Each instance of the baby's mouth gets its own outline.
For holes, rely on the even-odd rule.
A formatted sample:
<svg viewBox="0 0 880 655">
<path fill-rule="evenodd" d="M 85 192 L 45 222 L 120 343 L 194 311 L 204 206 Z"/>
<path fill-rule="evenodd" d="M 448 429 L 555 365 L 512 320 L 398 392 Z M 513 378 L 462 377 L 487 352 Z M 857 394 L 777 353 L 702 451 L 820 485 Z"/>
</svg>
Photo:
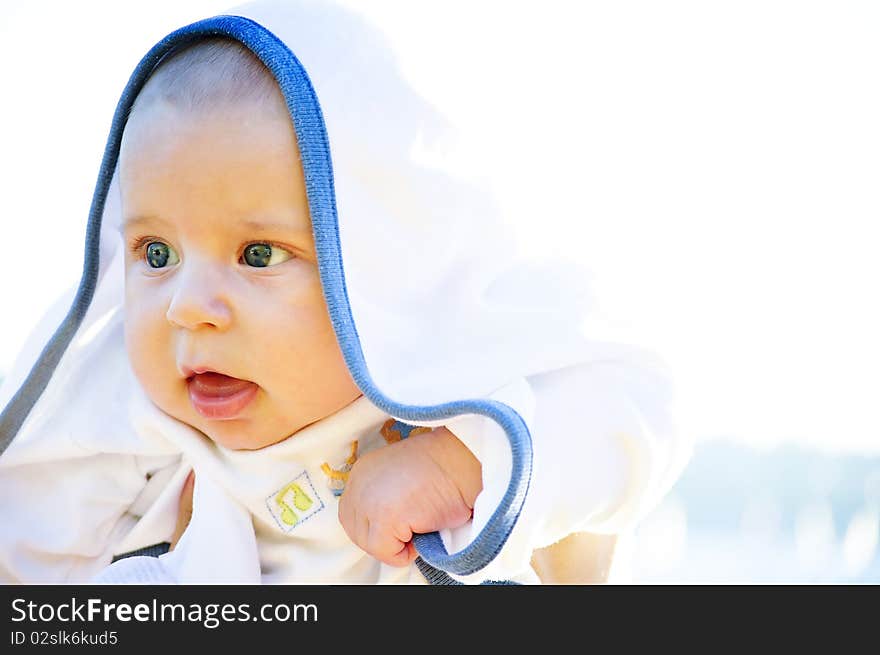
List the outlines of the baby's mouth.
<svg viewBox="0 0 880 655">
<path fill-rule="evenodd" d="M 236 378 L 215 372 L 195 373 L 187 379 L 189 395 L 194 407 L 202 416 L 213 419 L 226 420 L 234 418 L 241 413 L 254 398 L 259 387 L 253 382 Z"/>
<path fill-rule="evenodd" d="M 194 373 L 188 380 L 191 386 L 196 388 L 203 395 L 215 397 L 227 396 L 235 393 L 254 383 L 215 372 Z"/>
</svg>

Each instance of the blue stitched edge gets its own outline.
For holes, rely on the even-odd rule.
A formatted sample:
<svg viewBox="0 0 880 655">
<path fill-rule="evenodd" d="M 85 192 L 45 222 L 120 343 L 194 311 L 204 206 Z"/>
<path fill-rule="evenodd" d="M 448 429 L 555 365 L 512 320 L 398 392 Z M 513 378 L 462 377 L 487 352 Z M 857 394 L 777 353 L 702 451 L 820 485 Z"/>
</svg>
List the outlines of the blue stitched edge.
<svg viewBox="0 0 880 655">
<path fill-rule="evenodd" d="M 428 565 L 460 575 L 468 575 L 485 567 L 500 551 L 518 518 L 528 490 L 532 464 L 532 444 L 527 425 L 513 408 L 491 399 L 471 399 L 429 406 L 402 405 L 385 396 L 375 385 L 367 368 L 347 296 L 339 237 L 333 172 L 328 138 L 319 102 L 305 70 L 287 46 L 268 30 L 252 20 L 238 16 L 218 16 L 188 25 L 167 35 L 145 55 L 132 74 L 116 108 L 92 202 L 87 229 L 83 275 L 70 311 L 42 352 L 21 387 L 0 415 L 0 447 L 5 450 L 47 385 L 59 361 L 88 309 L 97 283 L 101 220 L 108 191 L 119 153 L 122 134 L 133 101 L 160 60 L 172 50 L 206 37 L 225 36 L 235 39 L 251 50 L 273 73 L 283 93 L 294 124 L 302 160 L 322 286 L 333 327 L 352 378 L 365 396 L 387 414 L 411 421 L 435 421 L 466 414 L 479 414 L 494 420 L 506 433 L 512 450 L 512 474 L 505 495 L 483 529 L 470 545 L 455 553 L 447 553 L 438 532 L 415 536 L 414 541 L 417 551 Z"/>
<path fill-rule="evenodd" d="M 170 542 L 162 542 L 113 556 L 111 563 L 127 558 L 137 556 L 158 557 L 170 551 Z"/>
</svg>

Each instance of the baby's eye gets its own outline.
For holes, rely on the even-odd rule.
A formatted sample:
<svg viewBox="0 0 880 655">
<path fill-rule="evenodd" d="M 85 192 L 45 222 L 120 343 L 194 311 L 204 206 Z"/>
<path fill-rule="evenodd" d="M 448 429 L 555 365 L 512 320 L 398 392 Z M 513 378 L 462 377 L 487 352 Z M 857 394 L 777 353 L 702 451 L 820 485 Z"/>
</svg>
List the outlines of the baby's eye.
<svg viewBox="0 0 880 655">
<path fill-rule="evenodd" d="M 290 259 L 293 255 L 282 248 L 264 243 L 254 243 L 246 246 L 244 250 L 243 259 L 250 265 L 256 267 L 265 267 L 279 264 Z"/>
<path fill-rule="evenodd" d="M 146 247 L 146 260 L 152 268 L 162 268 L 167 264 L 174 265 L 179 263 L 179 258 L 176 252 L 168 245 L 162 242 L 156 241 L 152 241 Z"/>
</svg>

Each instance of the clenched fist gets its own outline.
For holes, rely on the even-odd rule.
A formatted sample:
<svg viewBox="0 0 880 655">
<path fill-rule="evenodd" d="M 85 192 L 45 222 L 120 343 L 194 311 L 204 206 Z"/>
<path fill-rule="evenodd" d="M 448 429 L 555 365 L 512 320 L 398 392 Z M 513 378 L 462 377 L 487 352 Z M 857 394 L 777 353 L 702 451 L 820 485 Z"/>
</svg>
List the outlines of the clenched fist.
<svg viewBox="0 0 880 655">
<path fill-rule="evenodd" d="M 406 566 L 418 556 L 411 541 L 414 534 L 461 526 L 471 519 L 475 500 L 482 488 L 481 465 L 466 446 L 446 428 L 438 428 L 430 432 L 418 434 L 367 453 L 354 463 L 339 503 L 339 519 L 349 538 L 368 554 L 389 565 Z"/>
</svg>

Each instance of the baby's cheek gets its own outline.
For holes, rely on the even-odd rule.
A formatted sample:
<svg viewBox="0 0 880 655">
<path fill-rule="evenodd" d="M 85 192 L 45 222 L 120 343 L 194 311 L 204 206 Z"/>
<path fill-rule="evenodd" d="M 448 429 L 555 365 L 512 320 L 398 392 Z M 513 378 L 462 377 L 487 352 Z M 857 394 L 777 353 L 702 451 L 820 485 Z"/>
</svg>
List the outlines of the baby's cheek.
<svg viewBox="0 0 880 655">
<path fill-rule="evenodd" d="M 150 309 L 146 302 L 131 301 L 127 298 L 124 310 L 124 339 L 129 361 L 133 371 L 143 387 L 155 401 L 161 393 L 160 380 L 170 373 L 162 370 L 169 367 L 169 357 L 165 350 L 167 337 L 163 335 L 161 315 Z"/>
<path fill-rule="evenodd" d="M 288 308 L 286 325 L 273 332 L 275 346 L 271 357 L 267 357 L 271 362 L 276 376 L 283 380 L 281 388 L 294 391 L 299 402 L 308 406 L 323 405 L 327 399 L 333 407 L 337 404 L 339 394 L 347 395 L 350 378 L 331 324 L 322 303 L 309 308 L 299 305 Z"/>
<path fill-rule="evenodd" d="M 155 312 L 151 311 L 145 298 L 135 298 L 127 296 L 124 308 L 124 332 L 126 344 L 131 356 L 149 346 L 151 338 L 157 331 Z"/>
</svg>

